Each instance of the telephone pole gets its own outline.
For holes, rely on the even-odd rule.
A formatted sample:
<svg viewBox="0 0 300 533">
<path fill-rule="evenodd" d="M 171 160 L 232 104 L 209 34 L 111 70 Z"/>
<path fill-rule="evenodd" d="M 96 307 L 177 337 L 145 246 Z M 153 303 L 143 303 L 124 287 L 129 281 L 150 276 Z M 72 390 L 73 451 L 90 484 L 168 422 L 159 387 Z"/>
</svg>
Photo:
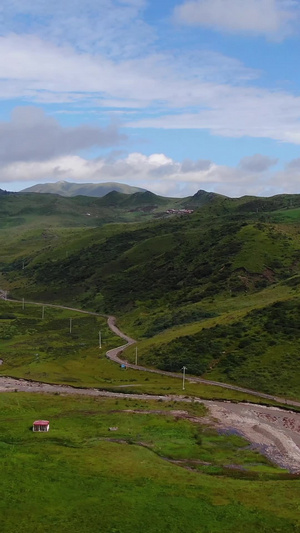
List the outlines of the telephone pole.
<svg viewBox="0 0 300 533">
<path fill-rule="evenodd" d="M 102 347 L 102 340 L 101 331 L 99 331 L 99 349 L 103 348 Z"/>
<path fill-rule="evenodd" d="M 71 335 L 72 332 L 72 318 L 70 318 L 70 328 L 69 329 Z"/>
<path fill-rule="evenodd" d="M 183 378 L 182 389 L 185 390 L 185 377 L 187 368 L 184 366 L 182 368 L 183 374 Z"/>
<path fill-rule="evenodd" d="M 45 311 L 45 306 L 42 306 L 42 319 L 44 319 Z"/>
<path fill-rule="evenodd" d="M 136 346 L 135 355 L 135 364 L 137 367 L 138 359 L 138 349 Z"/>
</svg>

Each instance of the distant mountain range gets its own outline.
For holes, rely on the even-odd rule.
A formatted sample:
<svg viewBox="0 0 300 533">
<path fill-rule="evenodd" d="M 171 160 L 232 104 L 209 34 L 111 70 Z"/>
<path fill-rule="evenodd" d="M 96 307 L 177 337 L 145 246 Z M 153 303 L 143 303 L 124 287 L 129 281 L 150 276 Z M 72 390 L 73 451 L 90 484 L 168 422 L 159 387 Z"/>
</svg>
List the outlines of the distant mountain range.
<svg viewBox="0 0 300 533">
<path fill-rule="evenodd" d="M 65 181 L 59 181 L 55 183 L 38 184 L 20 191 L 22 193 L 49 193 L 67 197 L 81 196 L 98 197 L 102 197 L 113 191 L 119 192 L 125 194 L 133 194 L 137 192 L 145 192 L 145 189 L 124 184 L 112 182 L 100 183 L 96 184 L 92 183 L 73 183 Z"/>
</svg>

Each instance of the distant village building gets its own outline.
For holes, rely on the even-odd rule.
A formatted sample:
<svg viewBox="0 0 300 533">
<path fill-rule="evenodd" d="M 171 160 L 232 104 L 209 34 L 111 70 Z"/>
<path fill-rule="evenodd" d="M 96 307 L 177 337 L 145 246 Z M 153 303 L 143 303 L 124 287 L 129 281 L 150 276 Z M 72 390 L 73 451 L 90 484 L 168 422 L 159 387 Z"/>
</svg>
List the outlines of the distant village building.
<svg viewBox="0 0 300 533">
<path fill-rule="evenodd" d="M 43 420 L 38 420 L 33 423 L 33 431 L 36 432 L 48 432 L 49 430 L 49 421 Z"/>
<path fill-rule="evenodd" d="M 192 214 L 195 211 L 191 209 L 169 209 L 165 212 L 168 214 L 186 215 Z"/>
</svg>

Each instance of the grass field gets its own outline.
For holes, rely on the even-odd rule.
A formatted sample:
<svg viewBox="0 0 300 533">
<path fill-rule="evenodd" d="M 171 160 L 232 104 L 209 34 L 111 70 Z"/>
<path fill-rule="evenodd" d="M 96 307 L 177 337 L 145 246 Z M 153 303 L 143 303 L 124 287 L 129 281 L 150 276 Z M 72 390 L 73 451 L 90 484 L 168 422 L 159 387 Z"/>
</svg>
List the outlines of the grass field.
<svg viewBox="0 0 300 533">
<path fill-rule="evenodd" d="M 0 300 L 0 349 L 3 362 L 0 366 L 0 375 L 58 384 L 65 384 L 77 387 L 90 387 L 119 392 L 156 394 L 185 394 L 206 399 L 226 399 L 234 401 L 246 401 L 273 405 L 275 402 L 247 394 L 214 386 L 187 382 L 183 393 L 181 379 L 130 369 L 124 370 L 117 364 L 107 359 L 105 354 L 108 349 L 122 344 L 122 340 L 111 332 L 104 317 L 98 317 L 52 307 L 36 305 L 25 304 L 24 309 L 22 303 L 16 303 Z M 125 353 L 125 357 L 135 360 L 135 348 L 131 347 Z M 99 333 L 101 329 L 102 346 L 99 350 Z M 72 331 L 70 332 L 70 318 Z"/>
<path fill-rule="evenodd" d="M 100 312 L 113 313 L 120 318 L 120 327 L 139 341 L 140 362 L 167 370 L 180 370 L 184 363 L 191 373 L 295 399 L 300 398 L 300 384 L 297 369 L 299 355 L 297 329 L 292 332 L 288 325 L 278 333 L 266 334 L 266 318 L 271 315 L 270 306 L 279 302 L 288 302 L 300 297 L 299 269 L 300 245 L 298 222 L 299 196 L 282 196 L 270 199 L 244 198 L 234 200 L 202 192 L 187 201 L 200 208 L 188 217 L 173 217 L 149 221 L 146 212 L 133 210 L 145 209 L 144 201 L 160 206 L 160 198 L 134 195 L 125 199 L 117 193 L 101 201 L 84 198 L 66 199 L 42 195 L 43 206 L 35 204 L 35 195 L 5 197 L 3 201 L 3 223 L 23 215 L 25 221 L 18 226 L 2 229 L 0 233 L 1 257 L 1 289 L 9 288 L 13 296 L 38 301 L 63 303 Z M 47 355 L 43 351 L 43 342 L 39 341 L 43 360 L 36 366 L 32 360 L 26 377 L 74 382 L 80 385 L 101 386 L 103 379 L 99 374 L 93 348 L 80 351 L 80 356 L 60 358 L 61 366 L 57 372 L 57 360 L 50 359 L 56 347 L 47 346 Z M 122 205 L 130 219 L 131 224 L 122 224 L 115 207 Z M 263 310 L 262 320 L 254 326 L 251 312 Z M 25 370 L 18 360 L 12 371 L 20 377 Z M 135 374 L 136 386 L 143 387 L 143 378 Z M 93 217 L 87 217 L 87 206 L 93 207 Z M 124 384 L 112 380 L 110 386 Z M 108 207 L 112 217 L 105 218 Z M 68 342 L 66 349 L 75 352 Z M 277 378 L 279 369 L 282 375 L 280 382 Z"/>
<path fill-rule="evenodd" d="M 246 197 L 234 200 L 201 191 L 185 202 L 185 206 L 195 206 L 193 216 L 164 218 L 163 211 L 170 205 L 157 197 L 135 196 L 126 199 L 117 193 L 105 199 L 66 199 L 43 195 L 6 195 L 1 202 L 0 233 L 0 289 L 9 289 L 12 296 L 29 300 L 61 303 L 100 312 L 115 313 L 122 330 L 138 339 L 139 363 L 186 365 L 191 375 L 193 365 L 207 364 L 195 373 L 300 399 L 298 358 L 300 278 L 299 196 L 280 196 L 269 199 Z M 270 533 L 300 533 L 300 480 L 272 464 L 246 441 L 234 434 L 221 433 L 204 423 L 206 411 L 202 404 L 96 398 L 64 394 L 47 395 L 14 392 L 0 394 L 0 533 Z M 210 399 L 260 402 L 257 397 L 216 387 L 187 382 L 185 392 L 180 379 L 121 368 L 106 358 L 105 351 L 123 342 L 109 331 L 104 317 L 33 305 L 0 301 L 0 375 L 121 392 L 195 396 Z M 50 433 L 34 434 L 31 430 L 33 420 L 50 419 Z M 135 357 L 135 348 L 131 347 L 123 354 L 132 362 Z M 99 330 L 102 335 L 102 349 L 98 342 Z"/>
<path fill-rule="evenodd" d="M 0 395 L 1 436 L 0 440 L 1 490 L 1 529 L 2 533 L 87 532 L 132 533 L 139 530 L 147 533 L 184 532 L 196 533 L 239 532 L 298 532 L 300 525 L 299 505 L 300 485 L 298 479 L 273 466 L 239 437 L 219 434 L 211 429 L 177 417 L 177 402 L 169 403 L 110 400 L 12 393 Z M 50 432 L 46 434 L 31 433 L 32 421 L 40 418 L 50 419 Z M 206 413 L 203 407 L 194 404 L 184 408 L 193 416 L 201 417 Z M 117 427 L 117 431 L 110 431 L 109 427 Z"/>
</svg>

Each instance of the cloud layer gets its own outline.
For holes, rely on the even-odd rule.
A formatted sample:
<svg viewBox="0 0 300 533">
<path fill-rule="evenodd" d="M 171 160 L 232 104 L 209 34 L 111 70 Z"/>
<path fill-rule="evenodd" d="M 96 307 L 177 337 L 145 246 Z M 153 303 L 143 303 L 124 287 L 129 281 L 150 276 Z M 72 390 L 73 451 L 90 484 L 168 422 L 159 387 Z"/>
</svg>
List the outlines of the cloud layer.
<svg viewBox="0 0 300 533">
<path fill-rule="evenodd" d="M 216 136 L 237 137 L 247 136 L 270 139 L 300 144 L 300 96 L 281 90 L 274 90 L 246 85 L 259 74 L 255 71 L 247 68 L 239 62 L 218 54 L 206 53 L 183 54 L 179 57 L 165 53 L 128 60 L 115 61 L 99 54 L 80 53 L 69 47 L 50 44 L 35 36 L 10 35 L 0 38 L 0 99 L 20 98 L 40 104 L 52 103 L 84 106 L 82 112 L 92 109 L 116 111 L 124 121 L 129 110 L 131 119 L 125 123 L 131 127 L 206 129 Z"/>
<path fill-rule="evenodd" d="M 143 187 L 161 195 L 182 197 L 194 194 L 200 189 L 216 192 L 230 196 L 255 195 L 269 196 L 283 192 L 294 192 L 299 186 L 299 160 L 294 160 L 282 171 L 270 171 L 270 167 L 274 165 L 275 161 L 261 154 L 242 159 L 236 167 L 215 164 L 213 161 L 205 160 L 190 161 L 186 160 L 182 162 L 176 161 L 163 154 L 153 154 L 149 156 L 139 153 L 133 153 L 122 157 L 118 154 L 90 160 L 74 155 L 55 157 L 40 161 L 20 161 L 0 165 L 0 172 L 1 178 L 0 187 L 10 190 L 10 184 L 16 181 L 24 183 L 24 187 L 37 182 L 65 180 L 79 182 L 99 182 L 115 181 Z"/>
<path fill-rule="evenodd" d="M 96 182 L 117 181 L 143 187 L 159 194 L 170 196 L 186 196 L 194 193 L 200 189 L 212 190 L 227 195 L 240 196 L 244 194 L 267 195 L 282 191 L 282 186 L 287 192 L 291 186 L 295 189 L 300 166 L 299 159 L 292 160 L 287 166 L 285 170 L 280 172 L 272 170 L 278 162 L 277 158 L 273 158 L 259 153 L 242 158 L 236 167 L 215 164 L 212 160 L 205 159 L 176 161 L 162 153 L 156 153 L 147 156 L 139 152 L 134 152 L 127 155 L 119 151 L 113 150 L 107 155 L 88 159 L 78 154 L 83 150 L 94 147 L 103 148 L 113 147 L 125 140 L 114 124 L 104 128 L 83 125 L 76 127 L 62 127 L 56 119 L 45 115 L 42 109 L 28 106 L 14 109 L 10 122 L 0 122 L 0 183 L 2 187 L 11 190 L 10 184 L 65 180 L 83 182 Z"/>
<path fill-rule="evenodd" d="M 298 160 L 293 160 L 281 174 L 275 169 L 277 142 L 300 145 L 300 97 L 298 80 L 294 80 L 294 85 L 286 83 L 286 57 L 282 50 L 293 51 L 297 47 L 281 49 L 281 63 L 277 61 L 279 47 L 295 43 L 299 33 L 299 0 L 178 0 L 164 4 L 147 0 L 34 0 L 2 0 L 0 8 L 0 101 L 19 101 L 21 107 L 14 111 L 10 122 L 0 121 L 0 169 L 3 182 L 52 179 L 101 180 L 115 179 L 141 185 L 157 192 L 180 195 L 204 188 L 235 195 L 246 193 L 261 194 L 281 190 L 280 178 L 288 191 L 290 184 L 297 185 Z M 245 138 L 273 140 L 274 158 L 262 154 L 246 155 L 234 169 L 205 159 L 176 161 L 161 153 L 147 156 L 135 151 L 134 142 L 140 151 L 141 142 L 139 129 L 202 130 L 218 137 Z M 127 130 L 132 154 L 103 157 L 103 148 L 117 149 L 125 140 L 116 126 L 98 127 L 97 120 L 106 125 L 112 115 Z M 155 147 L 152 152 L 168 152 L 167 148 L 158 147 L 158 139 L 164 138 L 151 132 L 148 137 Z M 82 151 L 91 149 L 100 156 L 92 160 L 84 159 Z M 265 61 L 276 57 L 276 68 L 267 69 Z M 79 126 L 63 127 L 60 123 L 67 123 L 66 114 L 73 114 L 70 122 Z M 234 58 L 221 51 L 232 51 L 241 44 Z M 52 116 L 47 115 L 33 105 L 44 106 Z M 86 119 L 92 115 L 95 126 L 86 125 Z M 194 149 L 187 153 L 198 153 L 197 144 L 194 136 Z M 218 38 L 208 30 L 223 32 Z M 260 61 L 260 53 L 263 48 L 266 57 Z M 169 138 L 164 146 L 172 146 Z M 178 137 L 185 139 L 183 130 Z M 248 46 L 250 37 L 254 48 Z M 258 141 L 254 152 L 260 150 Z"/>
</svg>

